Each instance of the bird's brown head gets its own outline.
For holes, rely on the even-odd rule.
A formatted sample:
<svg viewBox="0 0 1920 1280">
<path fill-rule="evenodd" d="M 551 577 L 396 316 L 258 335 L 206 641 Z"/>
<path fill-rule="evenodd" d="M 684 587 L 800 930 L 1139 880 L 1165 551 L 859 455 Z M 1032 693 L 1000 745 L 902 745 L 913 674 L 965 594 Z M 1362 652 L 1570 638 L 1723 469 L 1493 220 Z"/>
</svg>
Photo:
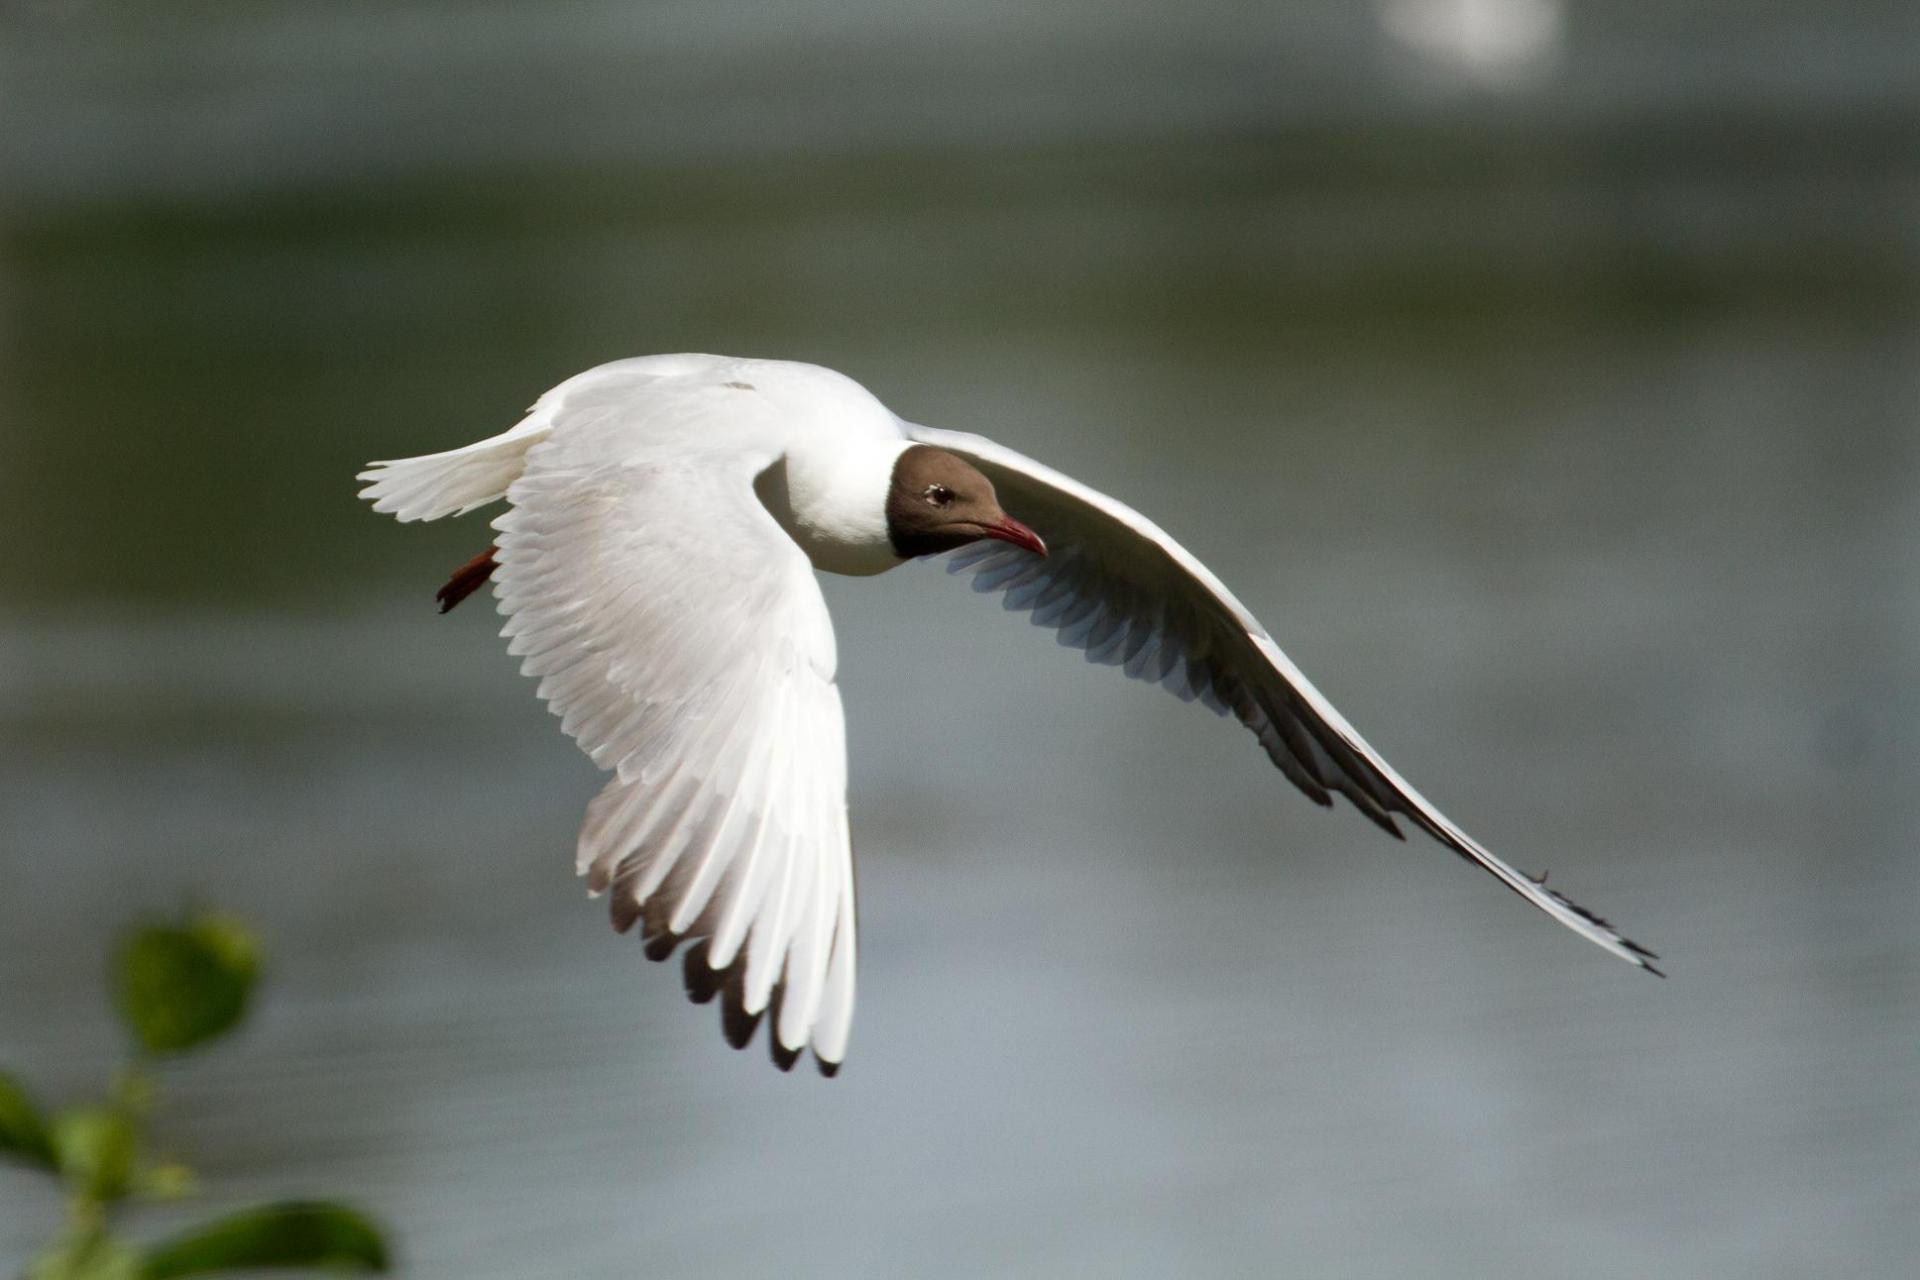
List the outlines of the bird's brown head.
<svg viewBox="0 0 1920 1280">
<path fill-rule="evenodd" d="M 998 539 L 1043 556 L 1047 549 L 1037 533 L 1002 510 L 993 485 L 978 469 L 951 453 L 925 445 L 913 445 L 900 454 L 895 464 L 886 506 L 888 534 L 895 552 L 905 559 L 947 551 L 984 538 Z"/>
</svg>

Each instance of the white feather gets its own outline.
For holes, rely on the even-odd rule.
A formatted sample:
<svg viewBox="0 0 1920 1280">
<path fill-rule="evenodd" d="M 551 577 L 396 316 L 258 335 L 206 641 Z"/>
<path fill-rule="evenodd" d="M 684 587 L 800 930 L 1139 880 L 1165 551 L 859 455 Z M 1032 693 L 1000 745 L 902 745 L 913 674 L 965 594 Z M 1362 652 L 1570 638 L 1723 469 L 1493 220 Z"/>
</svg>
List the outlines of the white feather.
<svg viewBox="0 0 1920 1280">
<path fill-rule="evenodd" d="M 1178 543 L 1127 506 L 981 437 L 905 426 L 852 380 L 812 365 L 671 355 L 618 362 L 585 372 L 546 393 L 513 430 L 457 450 L 369 465 L 362 496 L 401 520 L 436 519 L 505 498 L 511 506 L 497 520 L 494 582 L 509 648 L 571 737 L 611 778 L 589 807 L 575 846 L 575 866 L 623 929 L 642 922 L 651 943 L 705 939 L 689 956 L 726 995 L 729 1035 L 777 1003 L 776 1058 L 811 1047 L 829 1073 L 844 1059 L 854 1010 L 858 935 L 847 810 L 845 740 L 833 629 L 811 568 L 866 575 L 897 564 L 884 514 L 894 462 L 916 440 L 968 459 L 994 482 L 1003 508 L 1038 531 L 1051 548 L 1047 559 L 998 541 L 977 541 L 950 556 L 949 566 L 1097 661 L 1243 721 L 1286 777 L 1323 804 L 1338 792 L 1390 831 L 1405 816 L 1560 922 L 1645 968 L 1651 955 L 1592 915 L 1492 856 L 1407 785 L 1302 675 L 1248 611 Z"/>
</svg>

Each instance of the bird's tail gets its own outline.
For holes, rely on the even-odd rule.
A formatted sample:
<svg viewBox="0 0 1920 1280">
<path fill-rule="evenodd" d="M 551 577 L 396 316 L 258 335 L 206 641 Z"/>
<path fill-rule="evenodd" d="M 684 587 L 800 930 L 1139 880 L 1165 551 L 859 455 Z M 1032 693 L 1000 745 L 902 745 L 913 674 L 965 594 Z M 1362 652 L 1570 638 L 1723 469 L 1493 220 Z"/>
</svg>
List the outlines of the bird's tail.
<svg viewBox="0 0 1920 1280">
<path fill-rule="evenodd" d="M 466 512 L 503 498 L 509 486 L 522 473 L 526 451 L 548 435 L 551 425 L 544 415 L 536 413 L 505 433 L 454 450 L 417 457 L 374 462 L 356 478 L 367 483 L 358 496 L 372 503 L 376 511 L 391 514 L 401 521 L 431 520 Z"/>
</svg>

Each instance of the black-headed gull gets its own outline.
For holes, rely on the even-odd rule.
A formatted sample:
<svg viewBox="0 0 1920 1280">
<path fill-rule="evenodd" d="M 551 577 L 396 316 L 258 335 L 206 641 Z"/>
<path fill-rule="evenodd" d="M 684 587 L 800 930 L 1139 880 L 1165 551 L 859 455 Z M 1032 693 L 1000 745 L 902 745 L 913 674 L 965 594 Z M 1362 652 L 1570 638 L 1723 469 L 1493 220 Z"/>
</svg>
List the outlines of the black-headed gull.
<svg viewBox="0 0 1920 1280">
<path fill-rule="evenodd" d="M 491 577 L 511 648 L 564 729 L 612 779 L 590 805 L 577 843 L 577 867 L 623 932 L 638 923 L 655 959 L 686 939 L 688 992 L 700 1002 L 721 994 L 725 1032 L 740 1047 L 771 1006 L 773 1056 L 785 1068 L 809 1045 L 828 1075 L 844 1060 L 855 999 L 855 898 L 846 799 L 846 757 L 832 624 L 812 570 L 871 576 L 917 556 L 953 550 L 951 566 L 1087 655 L 1243 722 L 1287 779 L 1323 806 L 1337 792 L 1390 834 L 1402 816 L 1577 933 L 1645 969 L 1655 957 L 1591 913 L 1491 855 L 1406 784 L 1312 685 L 1218 578 L 1157 526 L 1119 502 L 983 437 L 906 424 L 847 376 L 805 363 L 668 354 L 589 369 L 547 392 L 511 431 L 450 452 L 371 464 L 361 496 L 403 521 L 440 519 L 505 499 L 495 546 L 458 570 L 439 594 L 447 609 Z"/>
</svg>

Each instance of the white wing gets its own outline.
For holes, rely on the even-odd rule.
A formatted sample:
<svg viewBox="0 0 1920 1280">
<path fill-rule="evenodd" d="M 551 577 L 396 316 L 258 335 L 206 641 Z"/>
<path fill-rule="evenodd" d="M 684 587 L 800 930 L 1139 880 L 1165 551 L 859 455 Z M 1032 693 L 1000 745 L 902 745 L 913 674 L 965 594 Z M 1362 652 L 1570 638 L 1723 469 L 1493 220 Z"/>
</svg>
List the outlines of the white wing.
<svg viewBox="0 0 1920 1280">
<path fill-rule="evenodd" d="M 1494 857 L 1403 781 L 1290 661 L 1260 624 L 1200 562 L 1155 525 L 1123 504 L 983 437 L 916 426 L 907 428 L 913 439 L 967 458 L 992 480 L 1004 508 L 1040 533 L 1051 553 L 1045 558 L 1000 542 L 981 542 L 953 554 L 951 570 L 972 572 L 975 590 L 1003 592 L 1007 609 L 1031 612 L 1034 623 L 1057 629 L 1060 643 L 1085 650 L 1088 660 L 1122 667 L 1132 677 L 1163 685 L 1184 699 L 1199 699 L 1222 715 L 1232 713 L 1254 733 L 1281 773 L 1317 802 L 1328 806 L 1335 791 L 1394 836 L 1401 836 L 1393 815 L 1403 815 L 1456 853 L 1485 869 L 1526 900 L 1595 944 L 1655 973 L 1653 953 L 1625 938 L 1604 920 Z"/>
<path fill-rule="evenodd" d="M 809 1044 L 829 1075 L 845 1052 L 854 1001 L 855 931 L 843 723 L 831 622 L 810 565 L 754 494 L 754 477 L 780 455 L 777 439 L 753 440 L 703 419 L 698 399 L 668 410 L 617 387 L 570 402 L 549 438 L 531 447 L 499 520 L 496 589 L 511 647 L 566 731 L 613 778 L 591 805 L 579 838 L 577 863 L 594 891 L 609 891 L 616 928 L 641 924 L 650 955 L 663 959 L 682 938 L 698 939 L 685 958 L 689 994 L 699 1001 L 722 995 L 728 1038 L 742 1046 L 771 1005 L 775 1056 L 784 1068 Z"/>
</svg>

